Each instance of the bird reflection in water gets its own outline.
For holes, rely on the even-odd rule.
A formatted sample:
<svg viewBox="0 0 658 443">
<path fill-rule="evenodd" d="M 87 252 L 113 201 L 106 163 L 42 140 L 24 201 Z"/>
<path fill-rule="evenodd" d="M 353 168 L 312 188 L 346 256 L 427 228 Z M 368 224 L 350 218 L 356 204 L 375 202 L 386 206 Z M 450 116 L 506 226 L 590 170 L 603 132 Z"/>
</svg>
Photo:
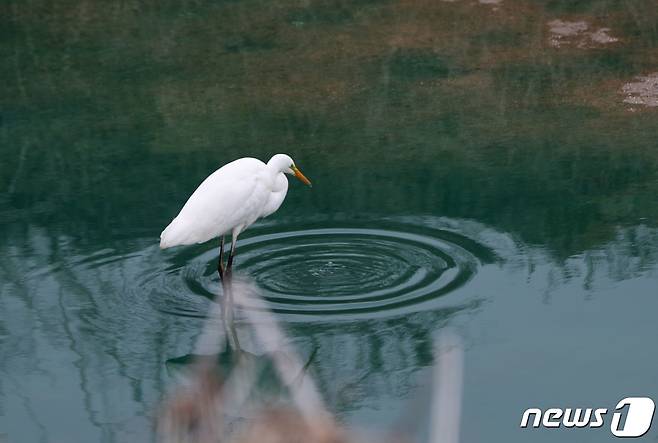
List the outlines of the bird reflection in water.
<svg viewBox="0 0 658 443">
<path fill-rule="evenodd" d="M 169 360 L 166 365 L 170 371 L 183 367 L 181 382 L 163 403 L 158 422 L 158 439 L 164 443 L 194 442 L 203 443 L 218 442 L 241 443 L 281 443 L 295 441 L 314 443 L 338 443 L 378 441 L 398 442 L 409 441 L 404 434 L 372 439 L 339 426 L 326 407 L 308 370 L 313 361 L 315 351 L 303 362 L 294 350 L 253 284 L 236 275 L 224 285 L 223 305 L 214 304 L 198 339 L 193 354 Z M 431 401 L 429 439 L 430 443 L 458 443 L 459 435 L 463 349 L 460 339 L 454 332 L 444 331 L 438 338 L 434 351 L 436 364 L 433 374 L 433 391 Z M 240 323 L 240 339 L 234 313 L 238 311 L 245 318 Z"/>
<path fill-rule="evenodd" d="M 313 359 L 314 352 L 303 362 L 286 342 L 286 338 L 258 295 L 253 285 L 235 275 L 224 283 L 224 296 L 221 304 L 214 304 L 199 337 L 193 354 L 168 361 L 168 369 L 174 370 L 182 366 L 184 376 L 180 384 L 165 402 L 161 411 L 158 429 L 160 442 L 208 442 L 227 441 L 244 442 L 251 441 L 254 430 L 266 423 L 290 424 L 297 423 L 297 434 L 305 423 L 310 437 L 304 441 L 340 442 L 339 429 L 333 422 L 322 401 L 313 381 L 306 373 Z M 244 323 L 251 329 L 242 331 L 239 339 L 235 316 L 237 310 L 246 317 Z M 247 303 L 251 309 L 239 309 Z"/>
</svg>

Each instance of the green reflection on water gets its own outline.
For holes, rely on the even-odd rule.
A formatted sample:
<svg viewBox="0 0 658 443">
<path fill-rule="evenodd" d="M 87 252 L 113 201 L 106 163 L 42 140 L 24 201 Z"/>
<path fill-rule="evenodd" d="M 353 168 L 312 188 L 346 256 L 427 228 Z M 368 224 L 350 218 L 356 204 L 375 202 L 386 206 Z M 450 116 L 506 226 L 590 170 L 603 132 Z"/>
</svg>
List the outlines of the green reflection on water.
<svg viewBox="0 0 658 443">
<path fill-rule="evenodd" d="M 320 217 L 331 226 L 333 217 L 360 227 L 387 216 L 431 216 L 473 220 L 547 254 L 539 262 L 558 262 L 557 272 L 569 276 L 571 258 L 592 255 L 587 287 L 606 288 L 613 284 L 594 270 L 605 259 L 596 254 L 616 244 L 628 262 L 613 268 L 611 281 L 639 279 L 641 272 L 655 269 L 656 243 L 653 233 L 635 239 L 634 228 L 654 229 L 658 215 L 655 196 L 658 191 L 655 111 L 643 108 L 628 109 L 618 91 L 624 83 L 658 68 L 657 8 L 651 1 L 506 1 L 495 7 L 472 1 L 413 3 L 386 1 L 277 2 L 230 1 L 88 2 L 4 2 L 0 7 L 0 53 L 4 61 L 0 67 L 0 206 L 4 312 L 22 312 L 24 323 L 0 322 L 0 336 L 14 338 L 43 323 L 57 331 L 53 350 L 63 346 L 57 339 L 95 336 L 104 343 L 98 357 L 113 359 L 112 341 L 131 342 L 136 334 L 116 334 L 125 324 L 97 325 L 92 320 L 106 312 L 94 295 L 121 302 L 123 273 L 92 277 L 72 257 L 87 257 L 109 248 L 110 259 L 127 259 L 120 254 L 148 256 L 148 263 L 133 264 L 153 272 L 165 259 L 144 253 L 196 185 L 217 166 L 245 154 L 264 159 L 277 152 L 288 152 L 315 183 L 312 192 L 293 185 L 286 203 L 275 217 Z M 586 20 L 592 29 L 607 26 L 620 41 L 607 46 L 551 48 L 547 40 L 549 20 Z M 151 387 L 133 387 L 135 403 L 152 403 L 162 391 L 159 366 L 147 366 L 137 351 L 116 359 L 119 373 L 153 381 Z M 396 341 L 422 330 L 418 361 L 399 363 L 391 353 L 376 354 L 386 362 L 369 362 L 377 374 L 385 366 L 413 372 L 428 364 L 429 326 L 396 326 Z M 165 359 L 186 353 L 182 345 L 160 330 L 146 334 L 157 346 L 149 348 Z M 33 294 L 74 296 L 61 316 L 38 312 Z M 91 418 L 78 418 L 111 440 L 113 418 L 95 418 L 104 408 L 89 398 L 85 404 Z M 77 357 L 60 364 L 66 367 L 104 367 L 87 361 L 88 348 L 78 343 L 70 346 Z M 91 399 L 104 388 L 81 370 L 74 378 Z M 352 326 L 382 349 L 391 345 L 372 328 Z M 525 279 L 517 275 L 499 281 L 500 290 Z M 318 369 L 325 378 L 342 370 L 328 365 Z M 172 330 L 188 331 L 191 325 L 177 319 Z M 23 354 L 24 342 L 9 340 L 15 353 Z M 323 348 L 319 355 L 330 361 L 330 350 Z M 16 375 L 17 367 L 3 367 L 3 372 Z M 57 428 L 45 419 L 44 432 Z M 374 401 L 365 391 L 353 395 Z M 295 222 L 295 230 L 309 227 L 302 222 Z M 40 370 L 48 374 L 48 356 Z M 40 278 L 51 287 L 36 287 Z M 439 319 L 453 315 L 440 310 Z"/>
</svg>

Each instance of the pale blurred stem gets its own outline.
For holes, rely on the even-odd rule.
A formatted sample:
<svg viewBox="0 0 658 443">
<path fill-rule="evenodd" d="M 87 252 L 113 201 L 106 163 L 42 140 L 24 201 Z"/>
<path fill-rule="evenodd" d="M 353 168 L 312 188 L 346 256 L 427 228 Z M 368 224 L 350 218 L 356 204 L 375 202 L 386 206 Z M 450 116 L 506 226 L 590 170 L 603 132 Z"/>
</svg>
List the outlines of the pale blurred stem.
<svg viewBox="0 0 658 443">
<path fill-rule="evenodd" d="M 233 341 L 233 346 L 236 351 L 239 351 L 240 347 L 235 326 L 233 313 L 234 304 L 234 300 L 232 288 L 232 272 L 233 260 L 235 249 L 235 241 L 234 241 L 231 248 L 228 259 L 226 268 L 224 273 L 225 279 L 222 281 L 224 290 L 225 298 L 224 302 L 225 310 L 224 320 L 229 332 L 229 337 L 232 337 Z"/>
<path fill-rule="evenodd" d="M 220 241 L 220 247 L 218 267 L 218 272 L 222 286 L 224 295 L 223 306 L 223 310 L 222 314 L 225 327 L 228 333 L 228 336 L 232 338 L 232 345 L 235 350 L 240 350 L 239 343 L 233 319 L 233 298 L 231 288 L 231 272 L 234 249 L 234 245 L 233 243 L 226 268 L 224 266 L 224 251 L 225 239 L 222 234 Z"/>
<path fill-rule="evenodd" d="M 240 346 L 234 321 L 233 311 L 234 303 L 230 274 L 230 270 L 227 270 L 227 278 L 222 283 L 224 291 L 224 301 L 223 320 L 228 333 L 228 337 L 232 337 L 232 344 L 235 351 L 240 351 Z M 228 343 L 231 343 L 230 339 Z"/>
</svg>

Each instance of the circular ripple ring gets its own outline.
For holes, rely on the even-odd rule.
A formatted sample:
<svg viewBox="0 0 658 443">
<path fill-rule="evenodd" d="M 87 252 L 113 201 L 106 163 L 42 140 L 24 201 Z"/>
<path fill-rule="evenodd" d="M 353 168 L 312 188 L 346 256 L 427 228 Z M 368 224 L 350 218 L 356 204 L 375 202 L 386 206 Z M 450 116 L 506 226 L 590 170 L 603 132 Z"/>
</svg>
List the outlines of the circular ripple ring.
<svg viewBox="0 0 658 443">
<path fill-rule="evenodd" d="M 455 234 L 442 236 L 440 231 L 433 231 L 434 236 L 382 229 L 349 228 L 335 229 L 330 228 L 289 231 L 255 236 L 239 241 L 238 270 L 254 279 L 274 312 L 292 315 L 324 315 L 352 314 L 391 311 L 414 305 L 446 294 L 460 287 L 476 273 L 480 260 L 465 246 L 468 242 L 455 241 Z M 210 251 L 193 260 L 198 265 L 189 267 L 193 272 L 183 272 L 184 282 L 190 292 L 211 297 L 218 289 L 216 273 L 216 251 Z"/>
</svg>

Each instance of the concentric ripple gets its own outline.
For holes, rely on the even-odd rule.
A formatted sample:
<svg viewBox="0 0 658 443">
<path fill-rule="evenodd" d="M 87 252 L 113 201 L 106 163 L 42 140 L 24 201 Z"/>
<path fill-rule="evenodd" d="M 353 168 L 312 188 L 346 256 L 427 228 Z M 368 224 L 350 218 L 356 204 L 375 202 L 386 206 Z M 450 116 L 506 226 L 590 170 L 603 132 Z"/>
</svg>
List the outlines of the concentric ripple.
<svg viewBox="0 0 658 443">
<path fill-rule="evenodd" d="M 385 228 L 387 229 L 351 228 L 326 228 L 282 231 L 254 236 L 240 240 L 236 262 L 236 271 L 254 280 L 273 312 L 292 315 L 329 315 L 397 312 L 403 308 L 415 307 L 457 290 L 474 276 L 482 263 L 488 262 L 492 255 L 490 250 L 469 238 L 453 232 L 438 229 L 409 231 Z M 193 257 L 179 257 L 181 266 L 171 266 L 167 272 L 167 279 L 176 275 L 181 279 L 188 292 L 211 299 L 220 291 L 216 271 L 217 251 L 214 249 Z M 181 315 L 192 314 L 188 303 Z"/>
</svg>

